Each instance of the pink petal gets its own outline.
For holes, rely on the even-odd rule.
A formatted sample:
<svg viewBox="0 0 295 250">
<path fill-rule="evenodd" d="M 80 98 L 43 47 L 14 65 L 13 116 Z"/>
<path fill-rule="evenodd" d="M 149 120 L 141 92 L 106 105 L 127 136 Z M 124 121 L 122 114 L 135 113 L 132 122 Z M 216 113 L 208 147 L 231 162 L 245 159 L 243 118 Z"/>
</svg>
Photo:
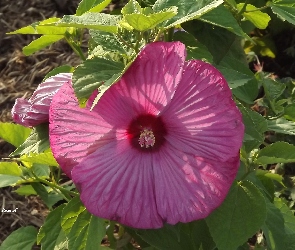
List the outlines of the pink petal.
<svg viewBox="0 0 295 250">
<path fill-rule="evenodd" d="M 92 154 L 88 156 L 78 165 L 73 169 L 72 174 L 73 180 L 79 189 L 81 194 L 81 199 L 89 212 L 97 216 L 117 221 L 125 225 L 137 228 L 160 228 L 163 224 L 162 220 L 158 214 L 155 201 L 154 176 L 152 162 L 152 156 L 145 153 L 141 153 L 130 147 L 129 142 L 125 140 L 114 141 L 103 146 Z"/>
<path fill-rule="evenodd" d="M 220 205 L 226 196 L 229 189 L 236 175 L 239 163 L 239 156 L 226 162 L 209 161 L 192 155 L 183 153 L 179 148 L 175 148 L 171 145 L 167 145 L 153 156 L 153 166 L 155 182 L 155 188 L 157 204 L 157 209 L 163 220 L 170 224 L 175 224 L 179 222 L 188 222 L 204 218 L 209 215 L 212 211 Z"/>
<path fill-rule="evenodd" d="M 217 160 L 224 161 L 237 156 L 242 143 L 244 128 L 241 114 L 231 97 L 231 92 L 225 80 L 219 72 L 212 66 L 201 61 L 190 61 L 185 64 L 182 79 L 170 104 L 162 113 L 162 119 L 166 122 L 168 131 L 167 141 L 184 152 L 215 161 Z"/>
<path fill-rule="evenodd" d="M 52 98 L 63 84 L 66 82 L 71 82 L 72 73 L 61 73 L 57 75 L 49 78 L 39 85 L 29 100 L 26 100 L 22 98 L 18 98 L 15 103 L 12 109 L 12 114 L 13 120 L 17 123 L 27 127 L 36 126 L 49 120 L 49 108 Z"/>
<path fill-rule="evenodd" d="M 94 111 L 99 112 L 102 117 L 108 117 L 110 123 L 114 124 L 118 123 L 122 124 L 126 121 L 126 117 L 134 117 L 142 113 L 158 114 L 170 101 L 180 80 L 182 69 L 186 55 L 184 44 L 177 42 L 170 43 L 158 42 L 156 43 L 147 44 L 120 80 L 109 89 L 104 94 L 100 100 L 98 105 L 95 106 Z"/>
<path fill-rule="evenodd" d="M 96 112 L 92 112 L 86 108 L 80 108 L 72 87 L 70 83 L 65 83 L 52 100 L 50 108 L 49 127 L 50 143 L 53 154 L 59 164 L 65 173 L 70 177 L 72 168 L 80 162 L 83 158 L 96 150 L 103 145 L 109 143 L 109 141 L 116 140 L 118 132 L 110 125 L 103 120 Z"/>
</svg>

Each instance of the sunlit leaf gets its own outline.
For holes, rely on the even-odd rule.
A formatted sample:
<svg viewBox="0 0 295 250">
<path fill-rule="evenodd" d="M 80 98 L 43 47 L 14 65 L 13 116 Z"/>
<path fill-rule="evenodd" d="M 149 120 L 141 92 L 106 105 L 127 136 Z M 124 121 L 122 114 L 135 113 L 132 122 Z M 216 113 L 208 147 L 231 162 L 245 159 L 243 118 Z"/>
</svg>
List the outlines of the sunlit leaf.
<svg viewBox="0 0 295 250">
<path fill-rule="evenodd" d="M 29 45 L 23 47 L 23 53 L 27 56 L 32 54 L 56 42 L 60 40 L 65 37 L 62 35 L 44 35 L 30 43 Z"/>
<path fill-rule="evenodd" d="M 189 0 L 157 0 L 154 5 L 152 9 L 156 12 L 159 12 L 165 9 L 175 6 L 178 8 L 178 14 L 172 18 L 166 21 L 161 24 L 161 27 L 169 28 L 188 21 L 201 16 L 223 3 L 223 0 L 205 0 L 201 1 Z"/>
<path fill-rule="evenodd" d="M 17 176 L 21 176 L 22 172 L 18 164 L 14 162 L 0 162 L 0 174 L 6 175 Z"/>
<path fill-rule="evenodd" d="M 94 90 L 98 88 L 108 80 L 112 78 L 115 75 L 119 73 L 125 68 L 123 63 L 111 61 L 103 58 L 93 58 L 87 60 L 83 63 L 78 66 L 75 71 L 73 75 L 73 86 L 76 94 L 79 99 L 87 98 L 91 95 Z"/>
<path fill-rule="evenodd" d="M 77 16 L 79 16 L 85 13 L 86 12 L 100 12 L 112 1 L 110 0 L 82 0 L 79 4 L 77 9 L 76 12 Z"/>
<path fill-rule="evenodd" d="M 260 164 L 267 164 L 282 163 L 295 162 L 295 146 L 290 144 L 286 142 L 280 142 L 280 141 L 272 144 L 260 150 L 255 161 L 255 163 Z"/>
<path fill-rule="evenodd" d="M 257 28 L 262 29 L 266 29 L 270 20 L 271 20 L 270 16 L 268 14 L 264 13 L 254 6 L 255 5 L 248 4 L 247 3 L 246 8 L 242 13 L 242 14 L 245 18 L 253 23 Z M 238 5 L 237 3 L 237 8 L 240 12 L 241 11 L 244 5 L 244 3 L 240 3 Z"/>
<path fill-rule="evenodd" d="M 37 242 L 38 244 L 42 243 L 42 248 L 48 250 L 54 250 L 55 246 L 58 241 L 57 240 L 62 230 L 60 223 L 61 214 L 63 209 L 65 206 L 65 204 L 63 204 L 58 207 L 49 213 L 45 220 L 44 224 L 42 225 L 37 236 Z"/>
<path fill-rule="evenodd" d="M 17 124 L 9 123 L 0 123 L 0 137 L 4 140 L 8 142 L 16 147 L 20 146 L 27 138 L 31 132 L 31 129 Z"/>
<path fill-rule="evenodd" d="M 66 15 L 56 24 L 57 26 L 66 27 L 86 28 L 91 29 L 95 29 L 99 30 L 113 33 L 117 33 L 118 27 L 117 25 L 121 18 L 120 16 L 112 15 L 101 13 L 94 13 L 90 12 L 88 13 L 84 13 L 84 14 L 80 16 L 72 15 Z"/>
<path fill-rule="evenodd" d="M 278 15 L 281 19 L 285 21 L 285 20 L 294 25 L 295 25 L 295 2 L 292 0 L 272 0 L 274 1 L 269 1 L 268 4 L 271 8 L 274 13 Z"/>
</svg>

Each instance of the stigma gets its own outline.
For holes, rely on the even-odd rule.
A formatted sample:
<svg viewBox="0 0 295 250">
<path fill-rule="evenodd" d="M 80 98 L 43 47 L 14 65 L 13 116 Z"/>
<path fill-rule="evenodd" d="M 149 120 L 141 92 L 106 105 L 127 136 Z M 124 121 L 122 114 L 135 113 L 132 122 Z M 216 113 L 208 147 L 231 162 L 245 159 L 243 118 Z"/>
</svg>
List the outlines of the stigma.
<svg viewBox="0 0 295 250">
<path fill-rule="evenodd" d="M 144 147 L 146 148 L 153 147 L 155 143 L 155 137 L 152 130 L 150 129 L 145 129 L 141 131 L 138 141 L 140 146 L 143 148 Z"/>
</svg>

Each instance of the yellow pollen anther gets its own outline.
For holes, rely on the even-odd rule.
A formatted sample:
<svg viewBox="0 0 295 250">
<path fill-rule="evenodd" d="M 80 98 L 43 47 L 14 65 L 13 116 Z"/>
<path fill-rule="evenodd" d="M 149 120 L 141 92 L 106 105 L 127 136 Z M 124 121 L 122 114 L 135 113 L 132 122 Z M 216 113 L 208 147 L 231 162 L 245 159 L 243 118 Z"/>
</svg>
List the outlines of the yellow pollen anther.
<svg viewBox="0 0 295 250">
<path fill-rule="evenodd" d="M 141 147 L 145 147 L 147 148 L 154 146 L 155 142 L 155 137 L 151 129 L 144 129 L 141 133 L 139 137 L 138 141 Z"/>
</svg>

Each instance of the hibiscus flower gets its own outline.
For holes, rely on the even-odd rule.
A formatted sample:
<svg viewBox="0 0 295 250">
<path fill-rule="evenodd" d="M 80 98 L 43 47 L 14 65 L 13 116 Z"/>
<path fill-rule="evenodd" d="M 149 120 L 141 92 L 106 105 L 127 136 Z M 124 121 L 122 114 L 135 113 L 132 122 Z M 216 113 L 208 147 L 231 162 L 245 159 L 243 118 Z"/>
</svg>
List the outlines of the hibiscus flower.
<svg viewBox="0 0 295 250">
<path fill-rule="evenodd" d="M 186 53 L 184 45 L 179 42 L 157 42 L 146 45 L 133 63 L 118 82 L 113 85 L 106 91 L 92 111 L 89 110 L 96 95 L 91 96 L 85 109 L 80 108 L 71 85 L 66 83 L 53 98 L 50 109 L 50 143 L 54 156 L 66 174 L 72 178 L 81 194 L 81 199 L 88 211 L 99 217 L 110 219 L 135 228 L 160 228 L 165 223 L 173 224 L 201 219 L 207 216 L 223 202 L 236 175 L 239 164 L 239 152 L 242 142 L 244 128 L 241 115 L 233 100 L 227 83 L 221 74 L 211 65 L 197 60 L 185 61 Z"/>
<path fill-rule="evenodd" d="M 21 98 L 16 99 L 15 103 L 11 111 L 14 122 L 27 127 L 33 127 L 38 125 L 49 121 L 49 108 L 52 98 L 57 92 L 62 85 L 66 82 L 71 82 L 72 78 L 72 73 L 60 73 L 47 79 L 39 85 L 33 94 L 28 100 Z"/>
</svg>

